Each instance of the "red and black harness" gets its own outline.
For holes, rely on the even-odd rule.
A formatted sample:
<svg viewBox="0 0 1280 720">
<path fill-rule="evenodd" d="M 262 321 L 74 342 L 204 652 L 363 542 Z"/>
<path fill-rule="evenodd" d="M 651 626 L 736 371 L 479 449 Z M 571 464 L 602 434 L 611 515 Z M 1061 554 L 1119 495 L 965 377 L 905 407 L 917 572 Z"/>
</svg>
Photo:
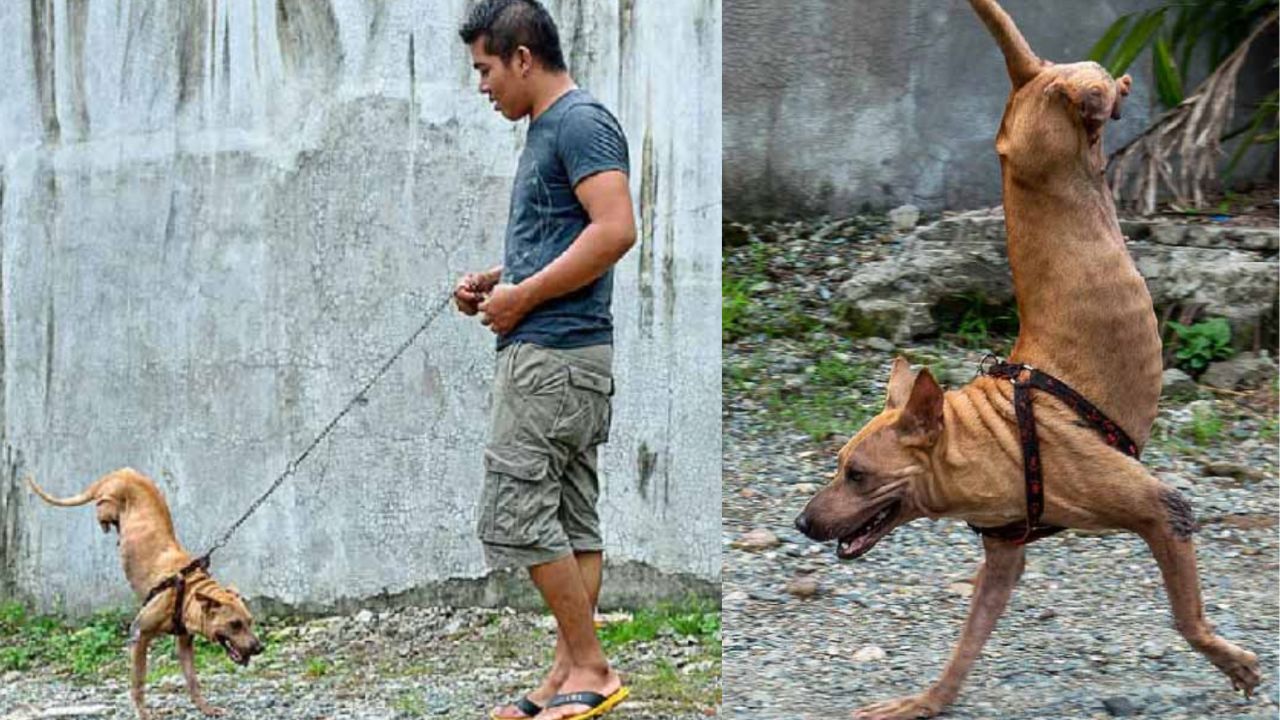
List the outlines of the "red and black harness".
<svg viewBox="0 0 1280 720">
<path fill-rule="evenodd" d="M 988 528 L 970 524 L 970 528 L 982 535 L 1021 544 L 1025 544 L 1060 532 L 1066 528 L 1039 523 L 1044 509 L 1044 497 L 1042 467 L 1032 403 L 1031 390 L 1036 389 L 1050 393 L 1074 411 L 1090 426 L 1099 432 L 1106 444 L 1136 459 L 1140 456 L 1137 445 L 1120 427 L 1080 394 L 1056 378 L 1029 365 L 999 361 L 987 367 L 985 361 L 978 372 L 991 377 L 1011 380 L 1014 390 L 1013 400 L 1023 458 L 1026 492 L 1027 515 L 1025 520 Z"/>
<path fill-rule="evenodd" d="M 172 619 L 173 627 L 173 633 L 178 636 L 185 636 L 189 634 L 183 619 L 183 610 L 185 603 L 185 594 L 187 577 L 195 572 L 200 571 L 207 573 L 209 565 L 209 556 L 205 555 L 192 561 L 177 572 L 152 588 L 143 603 L 143 608 L 159 594 L 171 588 L 175 591 L 175 600 Z"/>
</svg>

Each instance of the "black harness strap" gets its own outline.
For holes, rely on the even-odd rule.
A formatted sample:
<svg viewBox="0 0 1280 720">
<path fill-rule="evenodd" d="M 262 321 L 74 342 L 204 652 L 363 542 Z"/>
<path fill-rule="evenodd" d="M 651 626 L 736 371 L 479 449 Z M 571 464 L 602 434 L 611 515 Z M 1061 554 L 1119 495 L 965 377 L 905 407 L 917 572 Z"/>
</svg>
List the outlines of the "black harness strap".
<svg viewBox="0 0 1280 720">
<path fill-rule="evenodd" d="M 143 603 L 144 607 L 159 594 L 171 588 L 175 590 L 175 601 L 172 620 L 175 635 L 184 636 L 189 634 L 183 619 L 183 613 L 187 576 L 199 571 L 207 572 L 209 565 L 209 556 L 205 555 L 192 561 L 181 569 L 174 575 L 169 577 L 151 589 Z"/>
<path fill-rule="evenodd" d="M 1073 410 L 1102 436 L 1106 444 L 1136 459 L 1140 456 L 1137 446 L 1124 430 L 1080 394 L 1055 377 L 1028 365 L 998 361 L 989 367 L 983 367 L 980 372 L 991 377 L 1011 380 L 1014 388 L 1013 400 L 1023 458 L 1026 493 L 1027 516 L 1023 522 L 1014 522 L 1000 527 L 984 528 L 970 524 L 970 528 L 979 534 L 1020 544 L 1025 544 L 1060 532 L 1066 528 L 1039 523 L 1044 509 L 1043 472 L 1031 396 L 1031 389 L 1042 390 L 1053 395 Z"/>
</svg>

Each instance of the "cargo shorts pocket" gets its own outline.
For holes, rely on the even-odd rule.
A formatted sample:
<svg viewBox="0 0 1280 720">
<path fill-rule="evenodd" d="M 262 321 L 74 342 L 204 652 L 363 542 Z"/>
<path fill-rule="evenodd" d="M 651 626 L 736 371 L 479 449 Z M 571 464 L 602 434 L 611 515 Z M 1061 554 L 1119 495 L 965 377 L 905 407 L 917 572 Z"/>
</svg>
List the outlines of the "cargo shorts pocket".
<svg viewBox="0 0 1280 720">
<path fill-rule="evenodd" d="M 555 419 L 552 436 L 578 452 L 608 441 L 611 422 L 611 397 L 614 389 L 613 380 L 609 375 L 572 365 L 567 368 L 568 386 L 566 396 Z"/>
<path fill-rule="evenodd" d="M 484 459 L 486 472 L 478 531 L 481 540 L 489 544 L 512 546 L 530 546 L 538 541 L 548 508 L 554 516 L 554 502 L 548 503 L 544 496 L 556 489 L 546 483 L 550 458 L 533 450 L 517 446 L 497 446 L 486 449 Z"/>
</svg>

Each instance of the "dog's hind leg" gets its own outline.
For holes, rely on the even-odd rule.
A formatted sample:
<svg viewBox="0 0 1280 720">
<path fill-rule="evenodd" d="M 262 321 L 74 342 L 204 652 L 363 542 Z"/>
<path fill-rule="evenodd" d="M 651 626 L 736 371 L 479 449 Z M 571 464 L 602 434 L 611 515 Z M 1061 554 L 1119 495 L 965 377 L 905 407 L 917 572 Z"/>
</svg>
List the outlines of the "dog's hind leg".
<svg viewBox="0 0 1280 720">
<path fill-rule="evenodd" d="M 1150 548 L 1160 568 L 1173 613 L 1175 627 L 1194 649 L 1201 653 L 1230 678 L 1232 685 L 1249 696 L 1262 679 L 1256 655 L 1235 645 L 1214 633 L 1212 626 L 1204 617 L 1192 533 L 1195 528 L 1195 521 L 1189 504 L 1177 491 L 1152 479 L 1157 502 L 1152 504 L 1158 508 L 1157 515 L 1149 525 L 1138 530 Z"/>
<path fill-rule="evenodd" d="M 189 695 L 196 706 L 205 716 L 217 716 L 225 714 L 225 710 L 211 706 L 201 694 L 194 664 L 194 645 L 193 638 L 190 634 L 177 637 L 177 654 Z"/>
<path fill-rule="evenodd" d="M 926 691 L 918 695 L 877 703 L 859 710 L 853 716 L 859 720 L 906 720 L 932 717 L 955 700 L 968 673 L 1002 613 L 1025 566 L 1025 546 L 984 537 L 985 558 L 978 573 L 968 615 L 960 641 L 938 680 Z"/>
</svg>

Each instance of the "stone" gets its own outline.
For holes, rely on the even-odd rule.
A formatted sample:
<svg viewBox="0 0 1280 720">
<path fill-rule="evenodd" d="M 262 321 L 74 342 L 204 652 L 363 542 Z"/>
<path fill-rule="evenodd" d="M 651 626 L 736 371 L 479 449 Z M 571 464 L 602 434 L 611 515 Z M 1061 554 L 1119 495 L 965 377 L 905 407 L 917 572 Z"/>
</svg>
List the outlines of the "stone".
<svg viewBox="0 0 1280 720">
<path fill-rule="evenodd" d="M 882 648 L 874 645 L 869 645 L 861 648 L 853 653 L 853 659 L 855 663 L 861 664 L 877 662 L 886 658 L 887 654 Z"/>
<path fill-rule="evenodd" d="M 953 329 L 942 328 L 931 310 L 945 301 L 978 296 L 991 306 L 1012 302 L 1013 294 L 1007 257 L 1003 214 L 997 209 L 960 213 L 920 227 L 901 239 L 901 249 L 885 260 L 855 263 L 834 300 L 838 316 L 854 336 L 882 335 L 898 342 Z M 1157 308 L 1193 304 L 1202 307 L 1207 315 L 1225 317 L 1231 325 L 1236 346 L 1252 341 L 1255 326 L 1274 329 L 1273 305 L 1280 288 L 1271 249 L 1249 249 L 1237 242 L 1211 238 L 1202 231 L 1188 232 L 1186 223 L 1155 226 L 1147 238 L 1127 245 L 1147 284 Z M 1265 228 L 1249 234 L 1249 248 L 1263 248 L 1273 242 L 1279 231 Z"/>
<path fill-rule="evenodd" d="M 368 624 L 372 622 L 375 616 L 373 612 L 367 609 L 363 609 L 356 614 L 354 619 L 357 623 L 364 624 Z"/>
<path fill-rule="evenodd" d="M 808 599 L 818 595 L 820 588 L 818 581 L 810 575 L 795 577 L 787 583 L 786 590 L 789 594 L 801 599 Z"/>
<path fill-rule="evenodd" d="M 904 232 L 913 230 L 919 220 L 920 214 L 919 208 L 910 204 L 906 204 L 893 209 L 888 213 L 894 230 L 900 232 Z"/>
<path fill-rule="evenodd" d="M 1251 352 L 1246 352 L 1228 360 L 1211 363 L 1201 377 L 1201 382 L 1212 387 L 1223 389 L 1256 388 L 1275 378 L 1277 374 L 1276 364 L 1270 359 Z"/>
<path fill-rule="evenodd" d="M 1116 696 L 1114 697 L 1106 698 L 1102 700 L 1103 705 L 1108 714 L 1113 717 L 1126 717 L 1138 715 L 1141 709 L 1131 698 L 1123 696 Z"/>
<path fill-rule="evenodd" d="M 1186 372 L 1176 368 L 1171 368 L 1163 372 L 1162 379 L 1162 397 L 1167 398 L 1185 397 L 1195 394 L 1198 390 L 1198 385 Z"/>
<path fill-rule="evenodd" d="M 1167 650 L 1165 645 L 1156 641 L 1150 641 L 1143 643 L 1139 651 L 1144 658 L 1157 659 L 1161 658 L 1166 654 Z"/>
<path fill-rule="evenodd" d="M 775 548 L 781 544 L 779 538 L 772 532 L 766 529 L 761 528 L 749 531 L 745 533 L 732 543 L 733 547 L 743 550 L 757 552 Z"/>
<path fill-rule="evenodd" d="M 960 596 L 963 598 L 967 598 L 971 597 L 974 591 L 974 587 L 972 583 L 966 582 L 957 582 L 948 584 L 947 590 Z"/>
<path fill-rule="evenodd" d="M 101 717 L 109 715 L 113 712 L 111 707 L 104 705 L 81 705 L 79 706 L 52 707 L 41 710 L 38 714 L 28 715 L 18 715 L 17 718 L 67 718 Z"/>
<path fill-rule="evenodd" d="M 871 349 L 882 352 L 892 352 L 895 347 L 894 343 L 884 338 L 873 336 L 865 339 L 865 345 Z"/>
<path fill-rule="evenodd" d="M 1202 465 L 1201 469 L 1204 476 L 1217 477 L 1228 477 L 1245 481 L 1261 481 L 1267 477 L 1265 473 L 1243 464 L 1223 461 L 1225 462 L 1208 462 Z"/>
<path fill-rule="evenodd" d="M 732 222 L 725 222 L 722 226 L 722 234 L 721 238 L 724 245 L 730 247 L 735 247 L 746 245 L 751 237 L 748 228 L 740 223 Z"/>
</svg>

